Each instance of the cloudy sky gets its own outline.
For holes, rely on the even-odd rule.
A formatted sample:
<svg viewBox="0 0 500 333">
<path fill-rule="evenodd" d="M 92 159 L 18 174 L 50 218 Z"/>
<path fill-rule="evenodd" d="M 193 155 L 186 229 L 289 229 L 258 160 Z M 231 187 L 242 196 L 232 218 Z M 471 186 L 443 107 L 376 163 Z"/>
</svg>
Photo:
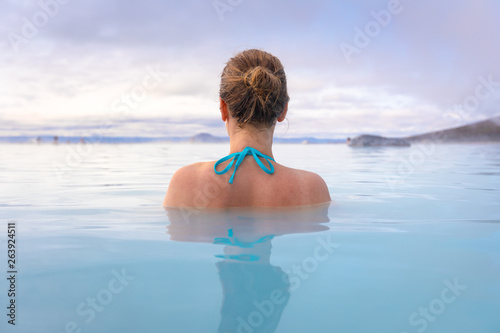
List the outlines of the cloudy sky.
<svg viewBox="0 0 500 333">
<path fill-rule="evenodd" d="M 392 135 L 407 135 L 455 126 L 500 115 L 500 2 L 496 0 L 360 0 L 356 1 L 212 0 L 161 1 L 107 0 L 3 0 L 0 5 L 0 135 L 38 131 L 51 131 L 55 134 L 83 135 L 99 127 L 135 135 L 193 135 L 202 131 L 218 135 L 226 134 L 218 113 L 218 93 L 219 75 L 226 61 L 237 52 L 249 48 L 258 48 L 271 52 L 281 59 L 288 76 L 290 100 L 288 120 L 278 126 L 276 134 L 284 137 L 305 136 L 340 138 L 361 133 Z"/>
</svg>

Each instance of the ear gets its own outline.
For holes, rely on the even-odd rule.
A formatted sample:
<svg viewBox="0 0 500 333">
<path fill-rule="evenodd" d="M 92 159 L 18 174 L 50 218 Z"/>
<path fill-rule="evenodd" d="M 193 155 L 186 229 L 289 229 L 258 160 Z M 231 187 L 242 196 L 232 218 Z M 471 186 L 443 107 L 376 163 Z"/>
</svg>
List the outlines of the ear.
<svg viewBox="0 0 500 333">
<path fill-rule="evenodd" d="M 228 110 L 227 105 L 224 100 L 223 101 L 221 97 L 220 99 L 220 104 L 221 120 L 225 122 L 228 118 Z"/>
<path fill-rule="evenodd" d="M 280 122 L 285 121 L 283 120 L 287 117 L 286 116 L 288 109 L 288 103 L 287 103 L 284 108 L 282 112 L 278 118 L 277 121 Z"/>
</svg>

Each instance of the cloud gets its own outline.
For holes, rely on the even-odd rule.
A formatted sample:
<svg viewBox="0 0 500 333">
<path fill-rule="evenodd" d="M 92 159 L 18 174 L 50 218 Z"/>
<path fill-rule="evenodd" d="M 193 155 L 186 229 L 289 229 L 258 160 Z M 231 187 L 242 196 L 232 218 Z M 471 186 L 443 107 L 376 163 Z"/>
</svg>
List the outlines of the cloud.
<svg viewBox="0 0 500 333">
<path fill-rule="evenodd" d="M 355 2 L 242 0 L 233 4 L 221 17 L 210 1 L 71 1 L 57 8 L 46 24 L 37 28 L 37 33 L 19 46 L 19 52 L 13 52 L 8 33 L 21 34 L 25 19 L 31 21 L 43 8 L 40 3 L 54 3 L 58 0 L 27 1 L 3 1 L 0 6 L 0 60 L 5 65 L 0 68 L 0 115 L 5 119 L 45 122 L 56 119 L 80 119 L 84 116 L 106 118 L 113 117 L 112 104 L 142 82 L 148 66 L 160 65 L 169 75 L 157 88 L 149 91 L 146 99 L 128 113 L 127 117 L 180 119 L 186 125 L 197 119 L 218 119 L 218 92 L 219 76 L 225 62 L 237 52 L 250 47 L 262 48 L 276 54 L 282 61 L 288 76 L 290 96 L 290 122 L 301 124 L 287 133 L 314 133 L 333 136 L 362 132 L 415 133 L 451 126 L 450 118 L 443 117 L 474 94 L 481 78 L 491 76 L 495 82 L 500 82 L 500 68 L 497 64 L 500 51 L 500 5 L 496 0 L 460 1 L 401 0 L 401 10 L 395 14 L 370 37 L 367 45 L 359 48 L 349 63 L 342 52 L 341 43 L 356 45 L 356 35 L 377 23 L 376 16 L 388 10 L 388 1 L 363 0 Z M 499 115 L 500 93 L 498 88 L 462 118 L 462 123 Z"/>
</svg>

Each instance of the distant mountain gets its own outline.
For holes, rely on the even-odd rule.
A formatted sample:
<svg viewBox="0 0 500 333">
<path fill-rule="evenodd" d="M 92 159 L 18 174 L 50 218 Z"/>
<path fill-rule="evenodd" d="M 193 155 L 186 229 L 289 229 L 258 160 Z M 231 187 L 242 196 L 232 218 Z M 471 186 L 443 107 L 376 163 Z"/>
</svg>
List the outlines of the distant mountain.
<svg viewBox="0 0 500 333">
<path fill-rule="evenodd" d="M 320 139 L 312 137 L 285 138 L 276 137 L 272 140 L 276 143 L 290 143 L 313 144 L 338 143 L 342 143 L 346 140 L 340 139 Z M 189 142 L 196 143 L 220 143 L 229 142 L 229 137 L 224 137 L 214 136 L 208 133 L 200 133 L 188 139 Z"/>
<path fill-rule="evenodd" d="M 191 137 L 175 137 L 171 136 L 155 137 L 143 137 L 139 136 L 135 137 L 119 136 L 95 136 L 89 137 L 81 136 L 58 136 L 58 143 L 80 143 L 82 142 L 90 144 L 125 144 L 162 142 L 169 143 L 229 143 L 229 137 L 214 136 L 207 133 L 200 133 Z M 15 135 L 13 136 L 0 136 L 0 143 L 39 143 L 41 144 L 54 143 L 54 135 Z M 317 144 L 342 143 L 346 141 L 342 139 L 320 139 L 312 137 L 286 138 L 275 137 L 273 142 L 287 144 Z"/>
<path fill-rule="evenodd" d="M 389 138 L 371 135 L 364 135 L 358 136 L 348 141 L 348 145 L 352 147 L 388 146 L 410 146 L 411 143 L 427 140 L 439 143 L 463 143 L 486 142 L 500 142 L 500 116 L 463 126 L 411 136 L 404 138 Z"/>
<path fill-rule="evenodd" d="M 194 143 L 215 143 L 228 142 L 229 140 L 228 138 L 224 137 L 220 137 L 214 136 L 208 133 L 200 133 L 198 134 L 193 136 L 187 141 Z"/>
<path fill-rule="evenodd" d="M 498 116 L 487 120 L 478 122 L 463 126 L 412 136 L 404 138 L 411 142 L 416 142 L 426 140 L 431 140 L 437 142 L 464 142 L 462 143 L 471 142 L 500 142 L 500 116 Z"/>
</svg>

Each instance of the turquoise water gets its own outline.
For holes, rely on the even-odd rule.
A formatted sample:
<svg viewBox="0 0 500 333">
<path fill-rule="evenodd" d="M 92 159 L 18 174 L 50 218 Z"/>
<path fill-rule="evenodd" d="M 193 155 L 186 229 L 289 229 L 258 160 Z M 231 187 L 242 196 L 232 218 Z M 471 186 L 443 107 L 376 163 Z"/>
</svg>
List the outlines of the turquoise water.
<svg viewBox="0 0 500 333">
<path fill-rule="evenodd" d="M 171 174 L 180 166 L 202 160 L 215 160 L 227 154 L 227 146 L 205 144 L 56 145 L 0 144 L 0 222 L 1 272 L 7 278 L 7 222 L 16 222 L 16 327 L 7 323 L 9 281 L 3 277 L 0 283 L 0 332 L 414 332 L 499 332 L 500 274 L 500 145 L 419 145 L 409 148 L 352 149 L 341 145 L 277 145 L 274 149 L 275 158 L 280 163 L 317 172 L 327 181 L 334 202 L 330 206 L 307 210 L 235 210 L 223 213 L 195 211 L 163 210 L 161 203 Z"/>
</svg>

